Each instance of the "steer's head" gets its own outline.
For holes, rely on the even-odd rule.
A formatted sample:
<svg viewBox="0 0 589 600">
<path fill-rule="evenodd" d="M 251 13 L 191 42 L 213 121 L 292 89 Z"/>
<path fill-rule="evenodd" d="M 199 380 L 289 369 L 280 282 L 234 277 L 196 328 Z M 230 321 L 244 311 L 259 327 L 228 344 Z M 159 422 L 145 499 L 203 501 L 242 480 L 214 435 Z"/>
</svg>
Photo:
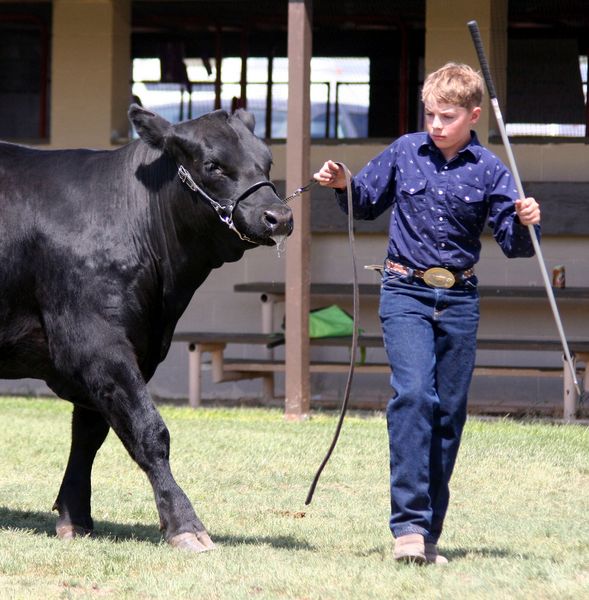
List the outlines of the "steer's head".
<svg viewBox="0 0 589 600">
<path fill-rule="evenodd" d="M 190 175 L 182 185 L 193 186 L 193 193 L 198 195 L 216 209 L 226 223 L 236 230 L 236 234 L 249 242 L 262 245 L 272 245 L 292 232 L 293 224 L 291 209 L 276 195 L 273 185 L 269 185 L 269 173 L 272 160 L 270 150 L 254 133 L 254 117 L 242 109 L 231 115 L 221 110 L 207 114 L 197 119 L 173 125 L 158 115 L 133 104 L 129 111 L 129 117 L 139 135 L 146 143 L 171 155 L 178 167 L 183 167 Z"/>
</svg>

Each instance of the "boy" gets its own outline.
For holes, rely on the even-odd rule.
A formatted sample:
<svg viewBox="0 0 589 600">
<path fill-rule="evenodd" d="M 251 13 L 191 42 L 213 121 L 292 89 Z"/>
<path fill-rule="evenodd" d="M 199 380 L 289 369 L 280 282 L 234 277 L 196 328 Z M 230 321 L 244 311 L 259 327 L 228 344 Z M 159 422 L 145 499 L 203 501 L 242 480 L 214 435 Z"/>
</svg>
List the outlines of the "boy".
<svg viewBox="0 0 589 600">
<path fill-rule="evenodd" d="M 479 315 L 479 303 L 474 266 L 480 255 L 480 236 L 487 221 L 506 257 L 532 256 L 534 252 L 527 226 L 540 223 L 540 208 L 533 198 L 519 199 L 510 173 L 500 160 L 480 144 L 472 128 L 480 117 L 483 92 L 483 79 L 467 65 L 449 63 L 428 76 L 421 91 L 425 109 L 426 132 L 402 136 L 371 161 L 352 180 L 354 218 L 374 219 L 391 205 L 388 248 L 383 273 L 379 313 L 386 352 L 392 369 L 391 384 L 395 392 L 387 406 L 391 480 L 391 507 L 390 528 L 395 539 L 394 560 L 442 564 L 448 561 L 436 550 L 449 502 L 449 484 L 466 418 L 467 394 L 474 366 Z M 344 172 L 338 164 L 328 160 L 314 177 L 322 185 L 335 188 L 341 209 L 347 210 Z"/>
</svg>

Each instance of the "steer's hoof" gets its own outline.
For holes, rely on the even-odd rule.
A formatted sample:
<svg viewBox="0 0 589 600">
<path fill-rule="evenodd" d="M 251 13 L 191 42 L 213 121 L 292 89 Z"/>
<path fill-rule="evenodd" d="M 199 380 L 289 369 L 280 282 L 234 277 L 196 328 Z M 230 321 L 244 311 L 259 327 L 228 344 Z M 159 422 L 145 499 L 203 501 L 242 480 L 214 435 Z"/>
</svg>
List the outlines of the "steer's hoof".
<svg viewBox="0 0 589 600">
<path fill-rule="evenodd" d="M 206 531 L 201 531 L 196 534 L 197 537 L 200 543 L 204 545 L 207 549 L 208 550 L 214 549 L 215 545 L 209 535 Z"/>
<path fill-rule="evenodd" d="M 62 540 L 71 540 L 78 537 L 88 537 L 92 535 L 92 530 L 83 527 L 70 524 L 64 524 L 56 526 L 56 533 L 58 537 Z"/>
<path fill-rule="evenodd" d="M 214 544 L 209 536 L 206 532 L 201 532 L 197 534 L 189 532 L 185 532 L 172 537 L 169 542 L 173 547 L 194 552 L 205 552 L 214 548 Z"/>
</svg>

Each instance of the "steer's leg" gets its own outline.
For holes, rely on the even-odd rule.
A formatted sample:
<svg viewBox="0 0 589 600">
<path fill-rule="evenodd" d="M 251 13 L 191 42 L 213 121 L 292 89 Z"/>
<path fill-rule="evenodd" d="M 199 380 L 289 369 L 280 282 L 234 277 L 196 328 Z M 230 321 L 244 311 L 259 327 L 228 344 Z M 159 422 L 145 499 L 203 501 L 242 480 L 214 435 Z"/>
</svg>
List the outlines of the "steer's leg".
<svg viewBox="0 0 589 600">
<path fill-rule="evenodd" d="M 57 535 L 63 539 L 69 539 L 79 535 L 89 535 L 93 529 L 93 522 L 91 516 L 91 471 L 95 455 L 107 436 L 109 426 L 105 420 L 99 413 L 74 405 L 72 424 L 71 450 L 65 474 L 56 500 L 53 509 L 58 511 L 59 515 L 56 527 Z"/>
<path fill-rule="evenodd" d="M 204 526 L 197 516 L 188 498 L 174 480 L 169 463 L 170 438 L 168 430 L 150 397 L 143 379 L 137 368 L 133 366 L 134 359 L 125 352 L 117 358 L 116 352 L 108 358 L 99 361 L 95 359 L 84 374 L 89 393 L 106 420 L 121 440 L 131 456 L 146 474 L 153 488 L 161 526 L 166 541 L 172 545 L 194 551 L 206 551 L 214 546 Z"/>
<path fill-rule="evenodd" d="M 212 548 L 213 544 L 202 522 L 198 519 L 188 498 L 174 480 L 169 463 L 170 438 L 168 430 L 147 394 L 147 390 L 144 388 L 139 391 L 141 401 L 139 406 L 129 407 L 124 403 L 116 401 L 111 405 L 109 416 L 110 424 L 119 436 L 131 456 L 145 472 L 153 488 L 160 521 L 160 526 L 167 542 L 172 545 L 195 551 L 204 551 Z"/>
</svg>

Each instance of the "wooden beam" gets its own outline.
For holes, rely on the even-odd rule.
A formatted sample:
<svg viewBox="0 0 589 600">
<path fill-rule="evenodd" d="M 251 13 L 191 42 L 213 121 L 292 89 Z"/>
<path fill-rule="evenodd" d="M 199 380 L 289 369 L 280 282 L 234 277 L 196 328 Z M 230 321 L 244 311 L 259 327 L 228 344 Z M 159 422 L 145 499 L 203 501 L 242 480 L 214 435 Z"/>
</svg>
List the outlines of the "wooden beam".
<svg viewBox="0 0 589 600">
<path fill-rule="evenodd" d="M 310 386 L 308 320 L 310 304 L 310 200 L 306 195 L 293 201 L 294 231 L 289 240 L 286 256 L 286 300 L 285 304 L 286 336 L 285 417 L 291 420 L 300 420 L 307 417 L 310 407 Z M 287 138 L 286 151 L 286 185 L 288 190 L 293 190 L 308 182 L 310 175 L 310 64 L 312 53 L 312 0 L 289 0 L 288 11 L 288 56 L 289 66 Z"/>
</svg>

